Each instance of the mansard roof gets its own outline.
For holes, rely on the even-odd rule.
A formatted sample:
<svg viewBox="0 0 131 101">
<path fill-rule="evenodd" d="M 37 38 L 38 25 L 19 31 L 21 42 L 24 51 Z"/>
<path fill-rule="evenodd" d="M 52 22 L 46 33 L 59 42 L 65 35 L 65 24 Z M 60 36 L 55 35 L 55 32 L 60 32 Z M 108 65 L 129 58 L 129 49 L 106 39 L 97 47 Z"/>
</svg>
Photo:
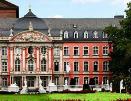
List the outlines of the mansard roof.
<svg viewBox="0 0 131 101">
<path fill-rule="evenodd" d="M 14 34 L 16 34 L 23 31 L 28 30 L 29 30 L 29 24 L 31 21 L 34 30 L 42 32 L 46 34 L 48 34 L 48 30 L 50 29 L 51 36 L 55 37 L 60 36 L 60 31 L 69 31 L 70 37 L 71 38 L 65 40 L 68 40 L 66 41 L 73 40 L 73 35 L 74 31 L 78 31 L 80 35 L 79 34 L 79 39 L 74 39 L 77 41 L 84 36 L 83 35 L 82 33 L 85 31 L 89 31 L 89 33 L 92 33 L 94 31 L 98 31 L 100 34 L 104 28 L 111 25 L 114 26 L 120 27 L 119 22 L 119 21 L 123 19 L 115 18 L 38 18 L 35 14 L 34 15 L 30 9 L 29 11 L 24 17 L 20 18 L 0 18 L 0 36 L 7 36 L 10 34 L 7 34 L 11 28 L 14 30 Z M 93 36 L 89 35 L 89 39 L 90 38 Z M 101 39 L 99 38 L 100 39 L 95 39 L 97 40 Z M 100 36 L 102 36 L 101 34 Z"/>
</svg>

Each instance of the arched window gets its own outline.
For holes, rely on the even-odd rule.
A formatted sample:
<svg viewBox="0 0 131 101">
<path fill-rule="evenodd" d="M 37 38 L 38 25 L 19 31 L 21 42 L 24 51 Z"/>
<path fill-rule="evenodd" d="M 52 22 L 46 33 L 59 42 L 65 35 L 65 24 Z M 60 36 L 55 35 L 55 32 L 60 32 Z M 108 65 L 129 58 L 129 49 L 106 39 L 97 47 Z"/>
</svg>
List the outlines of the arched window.
<svg viewBox="0 0 131 101">
<path fill-rule="evenodd" d="M 98 62 L 96 60 L 94 63 L 94 71 L 97 72 L 98 70 Z"/>
<path fill-rule="evenodd" d="M 46 71 L 46 60 L 44 58 L 41 62 L 41 71 Z"/>
<path fill-rule="evenodd" d="M 93 32 L 94 36 L 93 38 L 98 38 L 98 33 L 99 32 L 95 31 Z"/>
<path fill-rule="evenodd" d="M 15 71 L 20 71 L 20 60 L 18 59 L 16 60 L 15 61 Z"/>
<path fill-rule="evenodd" d="M 78 32 L 76 30 L 74 33 L 74 38 L 78 38 Z"/>
<path fill-rule="evenodd" d="M 31 58 L 28 62 L 28 71 L 33 71 L 34 67 L 34 62 Z"/>
<path fill-rule="evenodd" d="M 68 31 L 65 31 L 64 34 L 64 38 L 69 38 L 68 33 Z"/>
<path fill-rule="evenodd" d="M 86 30 L 84 33 L 84 38 L 88 38 L 88 32 Z"/>
</svg>

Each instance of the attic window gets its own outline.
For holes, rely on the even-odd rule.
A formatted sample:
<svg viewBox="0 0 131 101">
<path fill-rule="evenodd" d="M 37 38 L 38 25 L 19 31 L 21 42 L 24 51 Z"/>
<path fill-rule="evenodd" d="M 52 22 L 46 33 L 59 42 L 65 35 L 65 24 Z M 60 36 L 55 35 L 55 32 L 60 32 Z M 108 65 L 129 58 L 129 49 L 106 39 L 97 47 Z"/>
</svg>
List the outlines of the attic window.
<svg viewBox="0 0 131 101">
<path fill-rule="evenodd" d="M 74 38 L 78 38 L 78 32 L 76 30 L 74 33 Z"/>
<path fill-rule="evenodd" d="M 92 33 L 94 34 L 93 38 L 98 38 L 98 33 L 99 32 L 95 31 Z"/>
<path fill-rule="evenodd" d="M 88 32 L 86 30 L 84 33 L 84 38 L 88 38 Z"/>
<path fill-rule="evenodd" d="M 103 32 L 103 38 L 108 38 L 108 34 Z"/>
<path fill-rule="evenodd" d="M 68 33 L 68 31 L 65 31 L 64 34 L 64 38 L 69 38 Z"/>
</svg>

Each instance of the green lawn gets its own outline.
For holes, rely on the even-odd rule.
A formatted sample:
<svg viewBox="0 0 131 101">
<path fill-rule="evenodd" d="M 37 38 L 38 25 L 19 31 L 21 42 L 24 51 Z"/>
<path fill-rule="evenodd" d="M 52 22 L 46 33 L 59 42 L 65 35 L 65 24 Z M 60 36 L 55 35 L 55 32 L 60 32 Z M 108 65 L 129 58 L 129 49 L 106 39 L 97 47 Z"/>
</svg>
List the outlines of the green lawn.
<svg viewBox="0 0 131 101">
<path fill-rule="evenodd" d="M 90 94 L 46 94 L 30 95 L 21 95 L 17 94 L 13 95 L 0 95 L 0 101 L 47 101 L 58 100 L 77 99 L 75 100 L 79 99 L 83 101 L 85 100 L 86 101 L 116 101 L 114 100 L 121 98 L 119 99 L 124 99 L 131 98 L 131 95 L 130 94 L 126 94 L 110 93 L 94 93 Z"/>
</svg>

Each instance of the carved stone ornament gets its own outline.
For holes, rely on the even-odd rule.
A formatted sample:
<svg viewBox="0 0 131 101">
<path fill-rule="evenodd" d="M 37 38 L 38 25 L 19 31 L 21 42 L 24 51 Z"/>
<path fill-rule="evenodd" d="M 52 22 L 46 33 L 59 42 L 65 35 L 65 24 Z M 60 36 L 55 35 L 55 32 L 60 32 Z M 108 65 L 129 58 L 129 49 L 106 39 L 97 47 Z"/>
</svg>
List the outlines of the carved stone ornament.
<svg viewBox="0 0 131 101">
<path fill-rule="evenodd" d="M 51 42 L 51 39 L 46 35 L 40 32 L 34 31 L 25 31 L 27 32 L 22 32 L 14 36 L 10 41 L 17 42 Z"/>
</svg>

